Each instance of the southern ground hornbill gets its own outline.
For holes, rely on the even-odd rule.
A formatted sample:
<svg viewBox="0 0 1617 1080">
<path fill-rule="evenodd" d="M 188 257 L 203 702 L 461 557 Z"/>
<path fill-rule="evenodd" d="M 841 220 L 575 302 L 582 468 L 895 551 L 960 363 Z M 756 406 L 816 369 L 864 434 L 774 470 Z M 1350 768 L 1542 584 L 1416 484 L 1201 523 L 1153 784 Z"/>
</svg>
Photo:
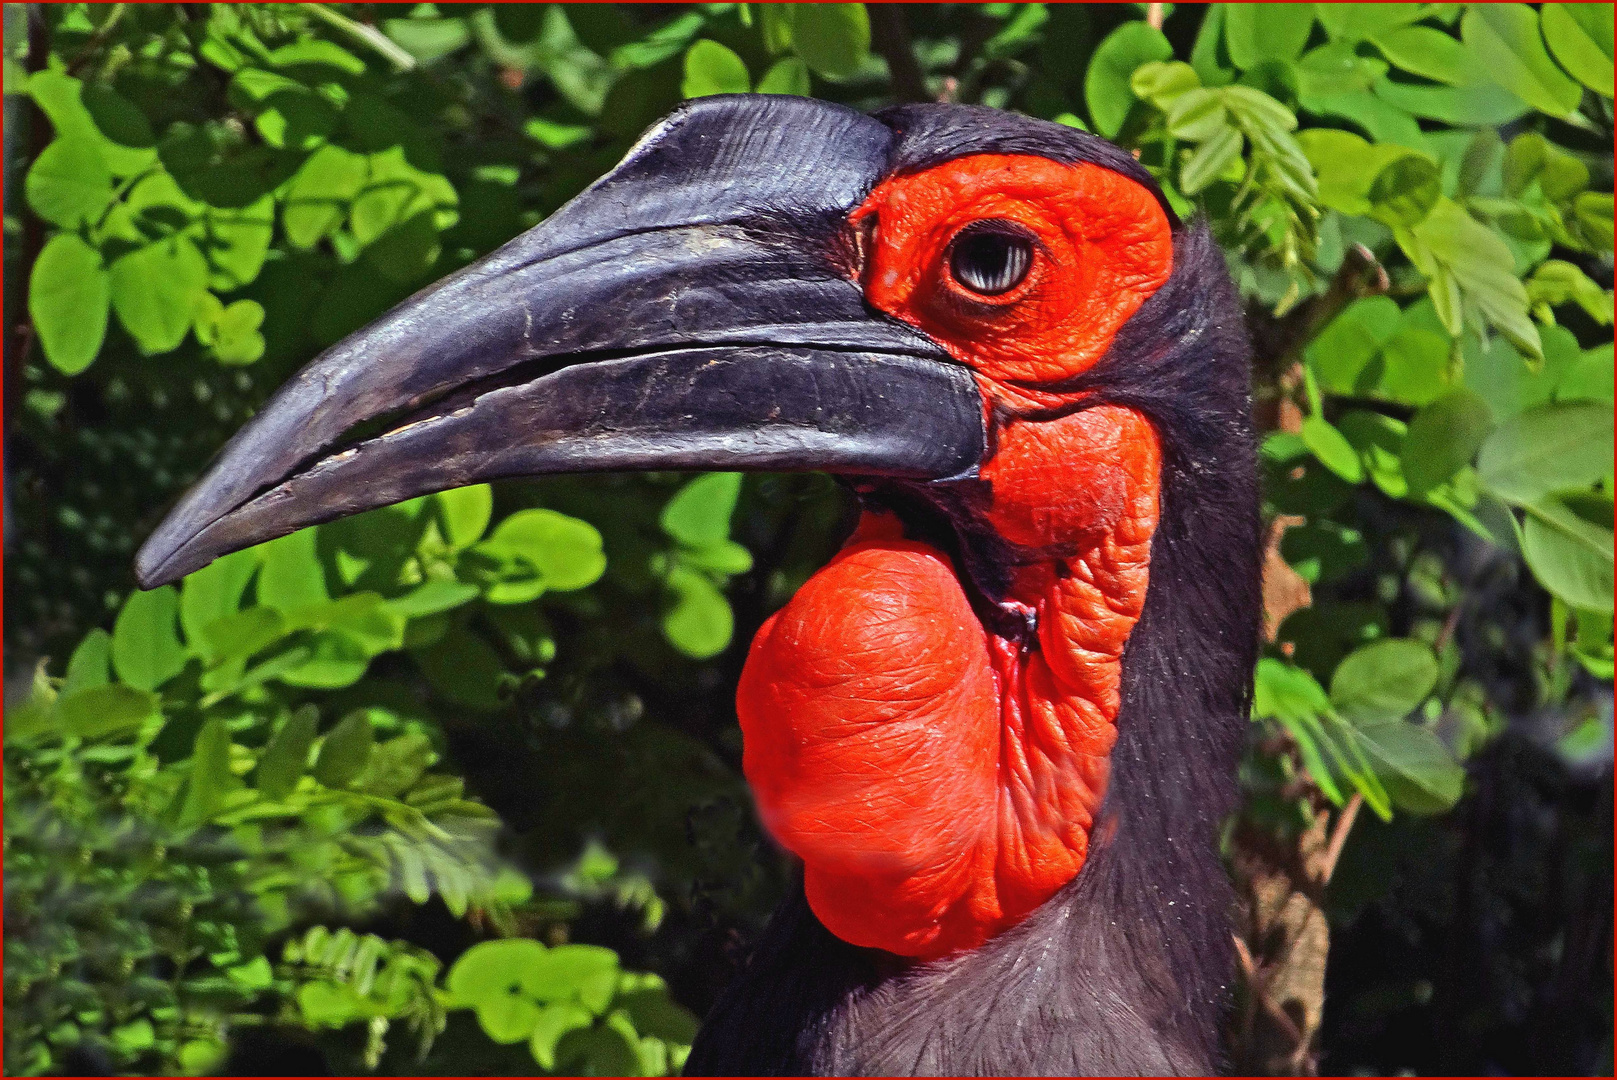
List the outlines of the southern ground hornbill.
<svg viewBox="0 0 1617 1080">
<path fill-rule="evenodd" d="M 1218 1068 L 1217 1028 L 1233 972 L 1227 888 L 1216 833 L 1231 800 L 1258 629 L 1260 546 L 1246 338 L 1222 257 L 1203 225 L 1180 225 L 1145 169 L 1114 145 L 1065 127 L 971 106 L 908 105 L 871 116 L 797 97 L 735 96 L 691 102 L 650 130 L 615 169 L 535 229 L 402 304 L 305 367 L 233 440 L 138 555 L 143 585 L 171 581 L 224 553 L 316 523 L 441 489 L 502 477 L 616 469 L 826 470 L 844 476 L 865 508 L 856 534 L 756 635 L 738 691 L 746 773 L 768 830 L 803 861 L 802 882 L 708 1018 L 686 1068 L 713 1073 L 1201 1073 Z"/>
</svg>

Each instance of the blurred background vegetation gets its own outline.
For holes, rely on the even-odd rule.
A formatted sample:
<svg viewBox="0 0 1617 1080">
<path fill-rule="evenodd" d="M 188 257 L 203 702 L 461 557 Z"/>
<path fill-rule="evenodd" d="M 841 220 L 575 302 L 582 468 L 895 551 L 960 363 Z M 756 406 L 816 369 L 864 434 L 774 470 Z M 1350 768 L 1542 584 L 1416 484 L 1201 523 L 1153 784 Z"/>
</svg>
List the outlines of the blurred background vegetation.
<svg viewBox="0 0 1617 1080">
<path fill-rule="evenodd" d="M 1229 1026 L 1234 1067 L 1265 1072 L 1610 1072 L 1612 1065 L 1612 5 L 752 5 L 5 5 L 5 1072 L 677 1072 L 696 1023 L 783 892 L 791 867 L 761 834 L 740 776 L 733 689 L 750 635 L 836 547 L 852 519 L 849 499 L 825 476 L 602 476 L 462 489 L 308 531 L 220 561 L 171 589 L 133 591 L 133 550 L 224 441 L 295 368 L 412 292 L 529 228 L 614 164 L 644 128 L 686 97 L 722 92 L 806 93 L 866 109 L 908 99 L 987 103 L 1090 129 L 1136 151 L 1181 211 L 1209 217 L 1249 306 L 1267 487 L 1267 626 L 1240 812 L 1225 839 L 1241 898 L 1242 983 Z"/>
</svg>

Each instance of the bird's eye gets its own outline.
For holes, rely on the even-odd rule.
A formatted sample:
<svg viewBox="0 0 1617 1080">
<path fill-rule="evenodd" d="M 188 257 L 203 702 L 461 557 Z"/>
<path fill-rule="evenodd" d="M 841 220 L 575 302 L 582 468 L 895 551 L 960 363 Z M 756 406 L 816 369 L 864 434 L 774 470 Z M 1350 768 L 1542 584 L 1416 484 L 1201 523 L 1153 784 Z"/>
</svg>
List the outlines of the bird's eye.
<svg viewBox="0 0 1617 1080">
<path fill-rule="evenodd" d="M 1005 221 L 981 221 L 967 227 L 956 236 L 951 247 L 950 270 L 955 280 L 966 289 L 983 296 L 999 296 L 1015 288 L 1025 280 L 1033 265 L 1033 240 L 1021 229 Z"/>
</svg>

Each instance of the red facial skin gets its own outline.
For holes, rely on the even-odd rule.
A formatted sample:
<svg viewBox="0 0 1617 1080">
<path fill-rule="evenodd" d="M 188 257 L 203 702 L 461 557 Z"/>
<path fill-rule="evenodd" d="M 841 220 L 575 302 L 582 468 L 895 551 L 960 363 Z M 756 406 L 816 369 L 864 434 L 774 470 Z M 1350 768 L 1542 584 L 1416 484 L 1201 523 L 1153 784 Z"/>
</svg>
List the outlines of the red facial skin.
<svg viewBox="0 0 1617 1080">
<path fill-rule="evenodd" d="M 1024 605 L 1037 616 L 1037 647 L 1002 638 L 981 623 L 947 554 L 905 536 L 897 516 L 868 513 L 842 551 L 765 624 L 753 642 L 737 694 L 746 772 L 766 824 L 780 842 L 804 860 L 806 898 L 827 929 L 851 943 L 923 960 L 974 947 L 1024 918 L 1079 872 L 1104 792 L 1120 697 L 1120 656 L 1144 602 L 1160 483 L 1160 446 L 1146 418 L 1124 406 L 1096 406 L 1050 421 L 997 420 L 993 402 L 1012 409 L 1055 405 L 1070 399 L 1037 387 L 1085 371 L 1103 356 L 1117 330 L 1172 272 L 1172 240 L 1166 216 L 1150 192 L 1118 174 L 1089 164 L 1065 166 L 1037 157 L 983 155 L 884 182 L 852 216 L 855 227 L 874 225 L 863 280 L 871 304 L 922 329 L 975 371 L 997 431 L 996 452 L 979 473 L 991 485 L 986 520 L 1005 540 L 1046 552 L 1015 568 L 1005 602 Z M 948 246 L 963 226 L 984 219 L 1014 220 L 1037 237 L 1032 268 L 1024 282 L 999 297 L 979 297 L 953 279 Z"/>
</svg>

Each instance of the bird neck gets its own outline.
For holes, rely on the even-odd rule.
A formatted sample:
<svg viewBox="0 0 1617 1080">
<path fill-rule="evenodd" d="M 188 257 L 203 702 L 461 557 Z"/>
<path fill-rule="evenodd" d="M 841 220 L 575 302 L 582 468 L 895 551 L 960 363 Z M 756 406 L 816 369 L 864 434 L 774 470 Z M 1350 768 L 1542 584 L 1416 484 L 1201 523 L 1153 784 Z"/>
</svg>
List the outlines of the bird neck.
<svg viewBox="0 0 1617 1080">
<path fill-rule="evenodd" d="M 804 860 L 807 902 L 827 928 L 847 942 L 926 959 L 976 947 L 1024 919 L 1080 872 L 1105 791 L 1120 702 L 1122 652 L 1144 603 L 1157 511 L 1158 444 L 1150 425 L 1131 410 L 1099 407 L 1038 425 L 1008 425 L 971 510 L 955 517 L 963 540 L 948 545 L 894 513 L 868 512 L 844 549 L 759 631 L 737 693 L 747 772 L 765 822 L 779 841 Z M 992 536 L 998 549 L 990 560 L 970 540 Z M 979 581 L 988 562 L 995 581 Z"/>
</svg>

